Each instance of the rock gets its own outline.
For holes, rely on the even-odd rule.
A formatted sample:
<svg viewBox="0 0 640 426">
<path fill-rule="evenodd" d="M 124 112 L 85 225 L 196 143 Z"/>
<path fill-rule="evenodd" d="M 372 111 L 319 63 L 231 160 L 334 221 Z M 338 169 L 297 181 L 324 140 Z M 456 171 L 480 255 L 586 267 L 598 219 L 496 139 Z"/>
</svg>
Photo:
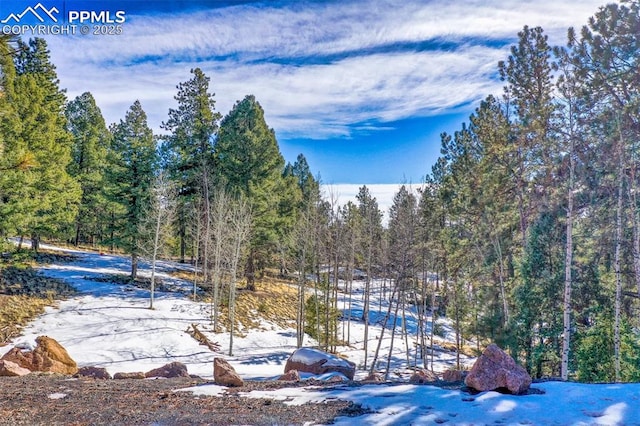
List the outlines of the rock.
<svg viewBox="0 0 640 426">
<path fill-rule="evenodd" d="M 40 336 L 36 339 L 37 347 L 32 351 L 24 351 L 17 347 L 15 347 L 5 354 L 1 359 L 11 361 L 31 371 L 36 371 L 58 373 L 66 375 L 74 375 L 78 370 L 77 364 L 69 355 L 64 347 L 63 347 L 55 340 L 46 336 Z"/>
<path fill-rule="evenodd" d="M 119 372 L 114 374 L 113 378 L 116 379 L 145 379 L 145 373 L 143 372 Z"/>
<path fill-rule="evenodd" d="M 16 363 L 7 360 L 1 361 L 0 359 L 0 377 L 18 377 L 26 375 L 32 372 L 27 369 L 22 367 Z"/>
<path fill-rule="evenodd" d="M 281 381 L 293 381 L 297 382 L 300 381 L 300 376 L 297 370 L 291 370 L 281 376 L 276 380 Z"/>
<path fill-rule="evenodd" d="M 380 383 L 384 382 L 384 377 L 381 373 L 373 372 L 367 375 L 362 381 L 363 382 L 376 383 Z"/>
<path fill-rule="evenodd" d="M 215 382 L 224 386 L 241 387 L 245 384 L 242 379 L 236 372 L 234 368 L 225 360 L 221 358 L 214 358 L 214 378 Z"/>
<path fill-rule="evenodd" d="M 330 377 L 326 379 L 326 383 L 341 383 L 349 381 L 344 375 L 340 374 L 334 374 L 336 375 L 331 375 Z"/>
<path fill-rule="evenodd" d="M 447 382 L 463 382 L 467 376 L 468 372 L 459 370 L 448 370 L 443 373 L 443 380 Z"/>
<path fill-rule="evenodd" d="M 484 391 L 495 390 L 501 388 L 505 388 L 514 394 L 521 394 L 527 391 L 532 382 L 531 378 L 524 368 L 516 364 L 515 361 L 495 344 L 491 344 L 486 348 L 482 354 L 476 361 L 473 367 L 465 379 L 465 384 L 470 387 L 479 391 Z"/>
<path fill-rule="evenodd" d="M 112 379 L 112 377 L 105 368 L 89 366 L 79 368 L 77 373 L 76 373 L 75 377 L 85 377 L 97 379 L 107 380 Z"/>
<path fill-rule="evenodd" d="M 158 377 L 168 378 L 181 377 L 190 377 L 185 364 L 178 362 L 172 362 L 161 367 L 150 371 L 145 374 L 145 378 Z"/>
<path fill-rule="evenodd" d="M 296 370 L 300 372 L 305 372 L 317 375 L 321 375 L 330 372 L 336 372 L 344 374 L 349 380 L 353 380 L 355 373 L 356 366 L 354 363 L 331 354 L 312 348 L 299 348 L 289 358 L 286 363 L 284 372 L 286 373 L 291 370 Z"/>
<path fill-rule="evenodd" d="M 409 379 L 409 383 L 414 384 L 423 384 L 434 383 L 438 381 L 438 378 L 436 374 L 430 371 L 426 370 L 416 370 Z"/>
</svg>

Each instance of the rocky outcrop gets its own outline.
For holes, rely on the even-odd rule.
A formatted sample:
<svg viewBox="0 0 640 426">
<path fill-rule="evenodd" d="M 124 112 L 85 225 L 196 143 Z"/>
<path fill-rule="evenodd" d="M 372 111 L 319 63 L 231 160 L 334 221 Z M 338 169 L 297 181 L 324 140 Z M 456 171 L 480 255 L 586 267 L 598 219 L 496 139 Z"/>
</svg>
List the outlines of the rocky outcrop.
<svg viewBox="0 0 640 426">
<path fill-rule="evenodd" d="M 0 377 L 18 377 L 26 375 L 32 372 L 25 368 L 21 367 L 16 363 L 7 360 L 1 361 L 0 359 Z"/>
<path fill-rule="evenodd" d="M 241 387 L 245 384 L 242 379 L 236 372 L 234 368 L 225 360 L 221 358 L 214 358 L 214 381 L 218 384 L 225 386 L 237 387 Z"/>
<path fill-rule="evenodd" d="M 189 377 L 186 365 L 182 363 L 178 362 L 173 362 L 163 366 L 145 373 L 145 378 L 159 377 L 166 378 L 185 377 Z"/>
<path fill-rule="evenodd" d="M 465 382 L 467 386 L 480 391 L 486 391 L 504 388 L 508 389 L 512 394 L 521 394 L 527 391 L 531 385 L 532 379 L 523 367 L 517 365 L 515 361 L 495 344 L 491 344 L 486 348 L 482 354 L 476 361 L 473 367 L 466 377 Z"/>
<path fill-rule="evenodd" d="M 104 380 L 108 380 L 112 378 L 112 377 L 105 368 L 89 366 L 79 368 L 77 373 L 76 373 L 75 377 L 82 377 L 98 379 Z"/>
<path fill-rule="evenodd" d="M 65 348 L 60 345 L 56 340 L 46 336 L 41 336 L 36 339 L 37 347 L 32 351 L 23 351 L 22 349 L 15 347 L 5 354 L 1 360 L 7 360 L 15 363 L 22 367 L 32 371 L 36 371 L 57 373 L 67 375 L 73 375 L 77 373 L 78 369 L 76 362 L 70 357 Z"/>
<path fill-rule="evenodd" d="M 316 375 L 320 375 L 331 372 L 337 372 L 342 374 L 350 380 L 354 378 L 356 366 L 354 363 L 331 354 L 312 348 L 299 348 L 289 358 L 286 363 L 284 372 L 286 373 L 291 370 L 296 370 L 300 372 L 306 372 Z"/>
<path fill-rule="evenodd" d="M 414 384 L 428 384 L 438 382 L 438 378 L 436 374 L 430 371 L 426 370 L 416 370 L 409 379 L 409 383 Z"/>
</svg>

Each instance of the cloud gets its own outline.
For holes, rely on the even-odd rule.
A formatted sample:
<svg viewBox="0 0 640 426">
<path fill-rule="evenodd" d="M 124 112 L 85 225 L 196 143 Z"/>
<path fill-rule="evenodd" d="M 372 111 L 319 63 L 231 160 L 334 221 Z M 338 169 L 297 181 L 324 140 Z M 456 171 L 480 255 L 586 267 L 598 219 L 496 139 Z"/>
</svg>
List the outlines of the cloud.
<svg viewBox="0 0 640 426">
<path fill-rule="evenodd" d="M 118 121 L 135 99 L 139 99 L 148 113 L 151 126 L 158 130 L 170 107 L 174 106 L 175 85 L 190 78 L 189 69 L 199 66 L 211 79 L 211 90 L 216 93 L 217 109 L 226 114 L 235 101 L 250 93 L 255 95 L 265 109 L 267 121 L 282 138 L 302 137 L 318 139 L 349 136 L 356 132 L 388 127 L 386 123 L 410 117 L 434 115 L 471 106 L 488 94 L 499 92 L 501 85 L 495 76 L 497 62 L 508 55 L 508 47 L 524 24 L 544 26 L 554 42 L 560 44 L 568 26 L 582 24 L 596 9 L 600 1 L 571 2 L 567 0 L 530 2 L 526 1 L 473 1 L 463 2 L 438 1 L 356 1 L 309 3 L 287 2 L 252 4 L 177 14 L 128 16 L 121 36 L 49 37 L 50 48 L 63 85 L 72 97 L 88 90 L 94 94 L 108 122 Z"/>
</svg>

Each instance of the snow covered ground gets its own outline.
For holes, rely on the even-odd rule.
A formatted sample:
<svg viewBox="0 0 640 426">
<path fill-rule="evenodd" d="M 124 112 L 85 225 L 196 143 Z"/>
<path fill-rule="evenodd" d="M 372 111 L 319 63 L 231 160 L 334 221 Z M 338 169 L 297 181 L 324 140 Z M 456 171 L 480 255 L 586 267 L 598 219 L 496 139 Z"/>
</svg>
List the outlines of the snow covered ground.
<svg viewBox="0 0 640 426">
<path fill-rule="evenodd" d="M 160 275 L 165 283 L 173 286 L 174 292 L 156 293 L 155 310 L 148 310 L 150 292 L 128 286 L 96 281 L 87 278 L 127 272 L 130 266 L 127 257 L 101 256 L 95 253 L 74 252 L 79 258 L 76 262 L 49 265 L 41 270 L 47 275 L 64 279 L 79 290 L 80 294 L 51 308 L 27 327 L 13 343 L 23 347 L 33 347 L 37 336 L 47 335 L 59 341 L 80 366 L 98 366 L 107 368 L 110 373 L 120 372 L 147 371 L 173 361 L 179 361 L 187 365 L 189 373 L 212 379 L 213 358 L 224 354 L 211 352 L 186 333 L 187 328 L 194 323 L 206 331 L 210 313 L 208 304 L 192 302 L 187 296 L 192 292 L 191 284 L 169 277 L 166 273 L 174 264 L 162 262 Z M 340 418 L 336 424 L 400 425 L 456 424 L 551 425 L 640 425 L 640 384 L 591 385 L 571 383 L 547 382 L 532 385 L 545 393 L 522 396 L 514 396 L 488 392 L 473 396 L 457 390 L 448 390 L 430 386 L 415 386 L 404 383 L 355 387 L 338 387 L 327 391 L 312 387 L 248 393 L 247 397 L 260 397 L 284 400 L 288 405 L 339 399 L 353 401 L 371 409 L 372 413 L 356 418 Z M 234 356 L 224 356 L 244 379 L 267 379 L 282 375 L 286 360 L 295 349 L 295 330 L 283 328 L 265 321 L 260 330 L 249 331 L 245 337 L 234 337 Z M 357 322 L 351 329 L 352 346 L 339 351 L 358 365 L 363 365 L 363 326 Z M 392 372 L 402 374 L 406 359 L 403 339 L 396 337 L 392 361 Z M 438 351 L 435 364 L 437 370 L 444 370 L 454 362 L 453 354 Z M 225 389 L 216 385 L 204 385 L 188 390 L 198 394 L 221 394 Z M 369 360 L 382 330 L 378 324 L 371 331 Z M 209 335 L 227 353 L 228 334 Z M 361 297 L 352 299 L 353 318 L 362 313 Z M 415 334 L 415 318 L 409 315 L 405 326 L 410 333 Z M 390 343 L 390 337 L 387 330 L 380 352 L 386 354 Z M 374 322 L 384 318 L 385 307 L 382 303 L 382 312 L 372 312 Z M 378 303 L 379 294 L 372 292 L 373 305 Z M 0 348 L 0 356 L 10 349 L 10 345 Z M 359 370 L 355 379 L 361 378 L 367 373 Z M 148 265 L 143 264 L 141 270 L 148 273 Z M 342 307 L 348 306 L 345 297 Z"/>
</svg>

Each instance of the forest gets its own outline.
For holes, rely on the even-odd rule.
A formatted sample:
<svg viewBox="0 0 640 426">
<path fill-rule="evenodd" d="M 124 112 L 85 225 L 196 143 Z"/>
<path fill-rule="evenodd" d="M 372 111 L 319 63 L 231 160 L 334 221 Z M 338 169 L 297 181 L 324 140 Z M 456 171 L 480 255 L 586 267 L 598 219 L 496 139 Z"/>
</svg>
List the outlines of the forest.
<svg viewBox="0 0 640 426">
<path fill-rule="evenodd" d="M 366 186 L 362 186 L 355 201 L 339 206 L 334 193 L 325 194 L 302 153 L 293 164 L 284 162 L 274 130 L 267 125 L 261 105 L 252 94 L 237 102 L 226 116 L 217 111 L 209 77 L 197 67 L 176 86 L 175 109 L 169 109 L 161 134 L 153 134 L 141 103 L 135 100 L 122 120 L 108 127 L 91 92 L 69 100 L 59 81 L 45 40 L 0 35 L 0 236 L 9 251 L 8 237 L 29 239 L 34 251 L 42 240 L 64 241 L 74 245 L 130 254 L 132 278 L 136 278 L 138 259 L 170 258 L 193 263 L 200 272 L 199 285 L 212 301 L 215 322 L 220 304 L 233 306 L 236 291 L 252 291 L 266 273 L 288 278 L 298 290 L 297 329 L 299 347 L 306 332 L 329 351 L 350 340 L 338 327 L 337 291 L 349 292 L 355 275 L 365 279 L 364 304 L 363 320 L 366 346 L 370 287 L 381 285 L 396 314 L 411 305 L 426 319 L 427 312 L 452 320 L 458 352 L 471 343 L 479 349 L 491 342 L 505 348 L 535 377 L 555 377 L 591 382 L 640 380 L 640 2 L 633 0 L 601 7 L 581 30 L 569 29 L 565 46 L 551 46 L 542 28 L 523 27 L 507 57 L 497 65 L 496 74 L 505 83 L 502 93 L 488 94 L 457 132 L 441 134 L 441 155 L 433 166 L 425 163 L 425 180 L 416 188 L 400 185 L 384 226 L 380 208 Z M 416 356 L 427 366 L 427 320 L 420 324 Z"/>
</svg>

